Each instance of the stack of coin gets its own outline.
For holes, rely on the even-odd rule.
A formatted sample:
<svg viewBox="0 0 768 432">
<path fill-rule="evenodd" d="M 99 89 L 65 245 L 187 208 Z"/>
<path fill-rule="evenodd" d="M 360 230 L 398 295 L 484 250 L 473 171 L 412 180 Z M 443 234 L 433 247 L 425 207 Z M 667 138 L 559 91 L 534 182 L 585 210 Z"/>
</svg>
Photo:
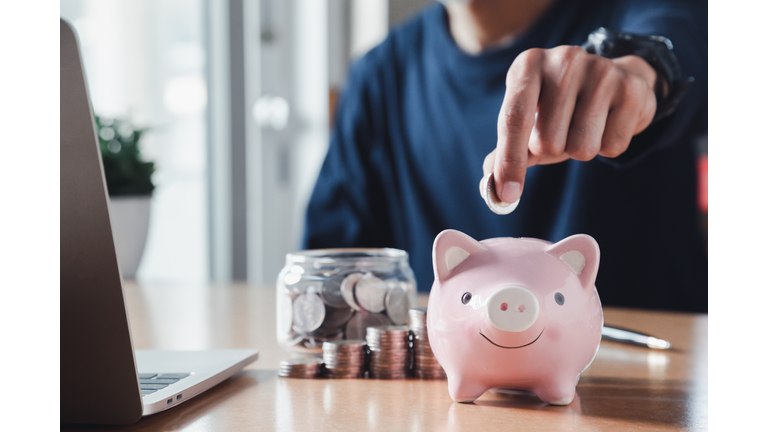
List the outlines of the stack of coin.
<svg viewBox="0 0 768 432">
<path fill-rule="evenodd" d="M 325 376 L 331 378 L 361 378 L 364 376 L 366 367 L 366 340 L 336 340 L 324 342 L 322 346 L 323 354 L 323 360 L 325 364 Z"/>
<path fill-rule="evenodd" d="M 429 340 L 426 322 L 427 311 L 426 308 L 414 308 L 409 310 L 410 327 L 414 335 L 413 341 L 414 355 L 414 374 L 417 378 L 426 379 L 445 379 L 446 375 L 443 369 L 437 361 L 431 348 Z"/>
<path fill-rule="evenodd" d="M 280 366 L 277 374 L 282 377 L 297 378 L 318 378 L 322 377 L 323 363 L 323 359 L 312 357 L 307 357 L 303 358 L 295 358 L 281 361 Z"/>
<path fill-rule="evenodd" d="M 369 378 L 397 379 L 407 378 L 410 374 L 411 357 L 410 342 L 410 329 L 406 326 L 374 326 L 367 328 L 367 341 L 370 352 L 369 371 Z"/>
</svg>

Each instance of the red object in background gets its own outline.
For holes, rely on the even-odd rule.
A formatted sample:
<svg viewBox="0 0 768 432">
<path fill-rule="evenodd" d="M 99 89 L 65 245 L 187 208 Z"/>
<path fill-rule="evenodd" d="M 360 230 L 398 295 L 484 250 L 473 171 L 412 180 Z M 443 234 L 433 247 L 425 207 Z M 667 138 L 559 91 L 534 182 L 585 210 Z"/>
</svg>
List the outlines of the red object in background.
<svg viewBox="0 0 768 432">
<path fill-rule="evenodd" d="M 708 210 L 708 158 L 706 154 L 699 157 L 698 164 L 698 181 L 699 185 L 698 192 L 698 204 L 701 211 L 707 214 Z"/>
</svg>

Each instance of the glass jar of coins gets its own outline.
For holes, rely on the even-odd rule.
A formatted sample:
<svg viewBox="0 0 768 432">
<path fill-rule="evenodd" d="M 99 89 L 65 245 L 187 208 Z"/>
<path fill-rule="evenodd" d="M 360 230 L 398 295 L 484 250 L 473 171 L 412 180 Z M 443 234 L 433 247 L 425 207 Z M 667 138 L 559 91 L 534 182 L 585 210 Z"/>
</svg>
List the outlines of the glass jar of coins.
<svg viewBox="0 0 768 432">
<path fill-rule="evenodd" d="M 385 248 L 381 249 L 329 249 L 304 251 L 286 254 L 286 265 L 279 274 L 277 282 L 277 336 L 279 345 L 290 352 L 321 354 L 323 342 L 344 339 L 365 339 L 368 326 L 403 325 L 408 323 L 408 309 L 415 307 L 417 295 L 415 278 L 408 262 L 408 254 L 403 250 Z"/>
</svg>

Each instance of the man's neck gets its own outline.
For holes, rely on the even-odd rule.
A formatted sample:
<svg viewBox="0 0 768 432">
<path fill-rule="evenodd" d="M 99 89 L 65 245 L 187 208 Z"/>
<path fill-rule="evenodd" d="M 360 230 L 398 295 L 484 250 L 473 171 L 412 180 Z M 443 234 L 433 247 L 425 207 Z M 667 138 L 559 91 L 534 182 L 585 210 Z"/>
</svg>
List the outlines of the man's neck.
<svg viewBox="0 0 768 432">
<path fill-rule="evenodd" d="M 555 0 L 474 0 L 469 2 L 451 2 L 446 5 L 450 31 L 458 47 L 469 54 L 478 54 L 485 50 L 510 43 L 520 34 L 536 22 L 548 9 Z"/>
</svg>

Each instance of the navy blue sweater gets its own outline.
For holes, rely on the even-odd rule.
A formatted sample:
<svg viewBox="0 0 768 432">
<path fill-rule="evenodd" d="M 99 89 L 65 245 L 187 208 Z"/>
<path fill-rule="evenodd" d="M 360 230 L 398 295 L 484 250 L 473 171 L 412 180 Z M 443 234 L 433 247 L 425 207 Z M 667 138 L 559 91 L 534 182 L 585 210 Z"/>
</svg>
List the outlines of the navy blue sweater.
<svg viewBox="0 0 768 432">
<path fill-rule="evenodd" d="M 429 291 L 433 282 L 431 248 L 435 236 L 444 229 L 458 229 L 479 240 L 495 237 L 537 237 L 555 242 L 575 233 L 591 234 L 601 246 L 601 262 L 596 285 L 604 305 L 707 312 L 707 261 L 706 246 L 696 204 L 695 138 L 707 131 L 707 21 L 706 2 L 598 1 L 561 0 L 511 45 L 475 56 L 460 52 L 449 33 L 445 8 L 436 3 L 408 22 L 392 30 L 386 40 L 354 65 L 337 112 L 329 149 L 308 207 L 303 247 L 392 247 L 407 250 L 420 291 Z M 634 137 L 627 152 L 614 160 L 600 157 L 588 162 L 572 161 L 528 168 L 521 204 L 511 215 L 499 216 L 489 210 L 478 192 L 483 159 L 497 145 L 496 124 L 505 89 L 505 75 L 516 56 L 526 49 L 583 44 L 590 32 L 601 26 L 630 33 L 662 35 L 671 39 L 685 76 L 694 75 L 696 81 L 673 115 Z"/>
</svg>

